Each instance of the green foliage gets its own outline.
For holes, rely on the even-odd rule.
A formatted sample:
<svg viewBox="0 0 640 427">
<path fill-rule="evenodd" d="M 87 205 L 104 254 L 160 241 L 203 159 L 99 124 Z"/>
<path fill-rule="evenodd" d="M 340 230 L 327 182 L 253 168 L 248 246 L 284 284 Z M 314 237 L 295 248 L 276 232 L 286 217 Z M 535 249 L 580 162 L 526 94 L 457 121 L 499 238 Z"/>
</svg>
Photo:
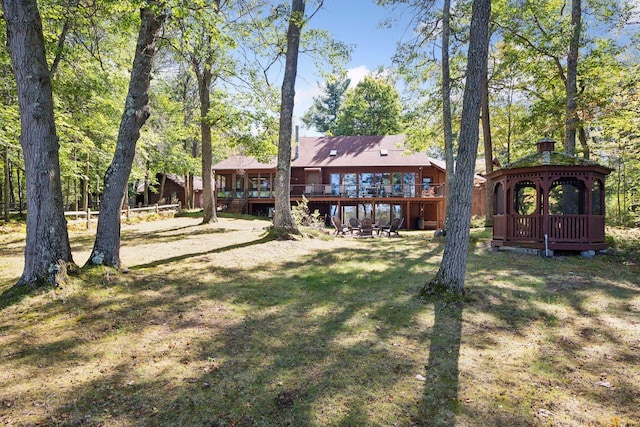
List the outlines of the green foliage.
<svg viewBox="0 0 640 427">
<path fill-rule="evenodd" d="M 334 131 L 336 136 L 351 135 L 390 135 L 402 132 L 403 126 L 401 119 L 402 109 L 398 92 L 392 84 L 381 79 L 368 76 L 353 89 L 347 92 L 343 102 L 339 109 Z"/>
<path fill-rule="evenodd" d="M 333 130 L 335 127 L 339 109 L 342 104 L 345 93 L 349 86 L 351 80 L 343 76 L 329 76 L 324 84 L 323 91 L 323 95 L 314 98 L 310 108 L 301 119 L 307 128 L 314 128 L 318 131 L 329 135 L 334 134 Z"/>
<path fill-rule="evenodd" d="M 312 214 L 308 207 L 308 201 L 303 194 L 301 201 L 296 202 L 296 206 L 292 206 L 292 215 L 294 220 L 297 225 L 302 226 L 311 226 L 320 227 L 324 226 L 324 222 L 318 210 L 315 210 Z"/>
</svg>

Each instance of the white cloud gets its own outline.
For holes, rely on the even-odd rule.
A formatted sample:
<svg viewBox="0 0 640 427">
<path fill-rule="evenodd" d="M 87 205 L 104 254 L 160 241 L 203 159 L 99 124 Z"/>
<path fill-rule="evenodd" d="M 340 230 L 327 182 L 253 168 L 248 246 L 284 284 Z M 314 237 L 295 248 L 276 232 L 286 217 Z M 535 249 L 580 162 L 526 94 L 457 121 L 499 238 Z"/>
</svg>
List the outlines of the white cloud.
<svg viewBox="0 0 640 427">
<path fill-rule="evenodd" d="M 371 71 L 365 66 L 364 65 L 353 68 L 347 70 L 347 75 L 351 80 L 349 88 L 353 88 L 360 82 L 364 80 L 365 76 L 370 75 Z"/>
</svg>

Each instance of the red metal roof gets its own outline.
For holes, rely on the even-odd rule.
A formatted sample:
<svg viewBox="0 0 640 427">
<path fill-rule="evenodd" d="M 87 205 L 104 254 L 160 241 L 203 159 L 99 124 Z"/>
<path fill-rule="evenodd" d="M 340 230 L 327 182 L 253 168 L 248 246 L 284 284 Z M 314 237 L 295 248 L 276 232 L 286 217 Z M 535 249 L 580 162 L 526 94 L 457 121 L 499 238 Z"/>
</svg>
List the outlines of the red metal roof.
<svg viewBox="0 0 640 427">
<path fill-rule="evenodd" d="M 312 167 L 405 166 L 433 166 L 445 171 L 444 162 L 430 158 L 424 152 L 416 153 L 407 153 L 404 143 L 405 137 L 401 135 L 391 135 L 389 136 L 348 136 L 326 137 L 304 137 L 300 138 L 297 151 L 294 143 L 292 167 L 301 167 L 308 168 Z M 262 169 L 276 169 L 276 159 L 269 163 L 261 163 L 250 157 L 238 156 L 233 156 L 213 166 L 213 170 Z M 382 154 L 385 150 L 387 155 Z M 335 155 L 330 155 L 334 151 Z"/>
</svg>

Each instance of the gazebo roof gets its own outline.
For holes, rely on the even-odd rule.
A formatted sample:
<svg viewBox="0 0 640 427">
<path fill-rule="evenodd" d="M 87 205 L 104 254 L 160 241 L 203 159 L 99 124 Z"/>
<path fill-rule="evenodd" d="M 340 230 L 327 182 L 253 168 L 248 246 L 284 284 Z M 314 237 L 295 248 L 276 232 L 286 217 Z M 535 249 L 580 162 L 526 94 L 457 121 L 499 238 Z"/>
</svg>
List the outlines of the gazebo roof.
<svg viewBox="0 0 640 427">
<path fill-rule="evenodd" d="M 511 169 L 542 166 L 602 166 L 594 161 L 587 159 L 566 154 L 561 152 L 551 151 L 545 151 L 543 152 L 538 152 L 528 155 L 508 164 L 503 167 L 503 169 Z"/>
<path fill-rule="evenodd" d="M 512 170 L 531 170 L 532 167 L 535 170 L 567 170 L 570 168 L 579 167 L 588 168 L 592 171 L 607 174 L 613 170 L 592 160 L 566 154 L 566 153 L 554 151 L 554 147 L 555 141 L 549 138 L 545 138 L 537 142 L 537 152 L 523 157 L 500 168 L 488 175 L 490 178 L 507 173 Z"/>
</svg>

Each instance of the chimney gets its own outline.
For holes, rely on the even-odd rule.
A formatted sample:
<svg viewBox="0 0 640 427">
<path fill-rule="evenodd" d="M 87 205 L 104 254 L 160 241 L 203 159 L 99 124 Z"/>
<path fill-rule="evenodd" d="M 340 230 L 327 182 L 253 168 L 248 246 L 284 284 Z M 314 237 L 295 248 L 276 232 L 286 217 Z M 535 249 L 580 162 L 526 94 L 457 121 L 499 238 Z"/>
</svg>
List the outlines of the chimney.
<svg viewBox="0 0 640 427">
<path fill-rule="evenodd" d="M 537 152 L 540 153 L 546 152 L 550 152 L 554 151 L 554 148 L 555 142 L 552 138 L 546 137 L 537 142 Z"/>
</svg>

